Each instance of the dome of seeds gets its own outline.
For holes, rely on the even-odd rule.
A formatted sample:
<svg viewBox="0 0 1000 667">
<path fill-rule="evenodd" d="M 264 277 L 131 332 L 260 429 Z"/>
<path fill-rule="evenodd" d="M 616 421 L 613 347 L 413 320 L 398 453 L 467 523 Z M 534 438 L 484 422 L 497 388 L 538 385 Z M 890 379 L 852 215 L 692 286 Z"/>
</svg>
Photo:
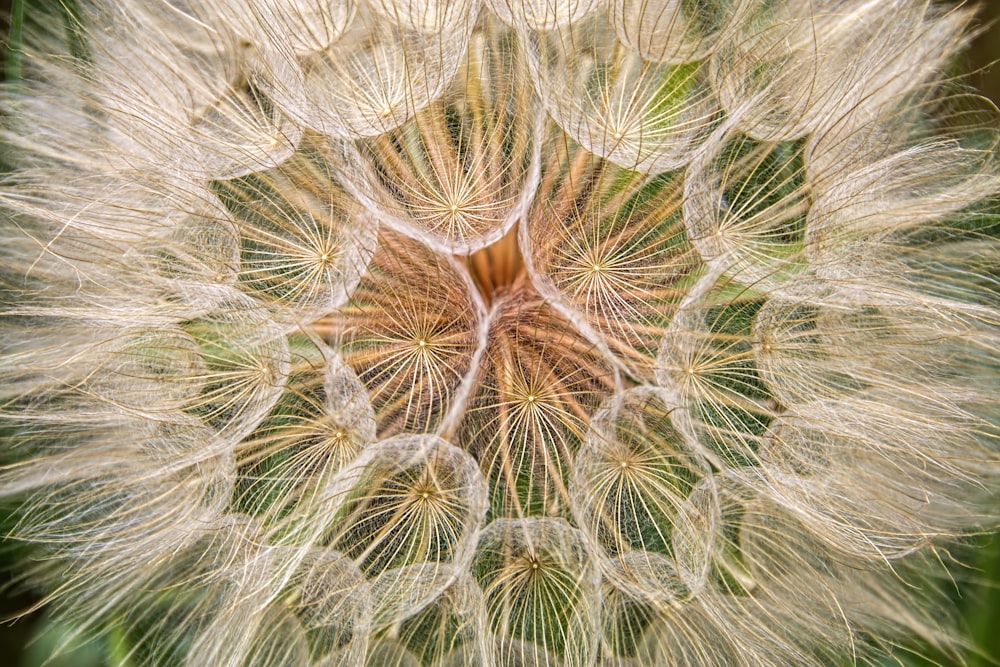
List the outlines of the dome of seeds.
<svg viewBox="0 0 1000 667">
<path fill-rule="evenodd" d="M 1000 483 L 1000 182 L 997 109 L 956 81 L 953 64 L 969 38 L 972 8 L 922 0 L 184 0 L 24 2 L 2 92 L 0 493 L 18 514 L 10 536 L 32 547 L 20 575 L 70 630 L 64 644 L 104 637 L 114 665 L 309 667 L 681 667 L 877 665 L 899 645 L 918 643 L 959 661 L 966 641 L 950 621 L 940 559 L 959 537 L 996 528 Z"/>
</svg>

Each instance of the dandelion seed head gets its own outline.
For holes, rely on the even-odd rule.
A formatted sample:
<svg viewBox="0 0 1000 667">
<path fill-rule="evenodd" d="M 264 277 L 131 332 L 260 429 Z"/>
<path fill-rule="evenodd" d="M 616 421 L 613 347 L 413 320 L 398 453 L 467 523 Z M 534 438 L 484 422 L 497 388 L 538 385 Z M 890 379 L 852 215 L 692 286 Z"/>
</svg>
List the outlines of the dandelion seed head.
<svg viewBox="0 0 1000 667">
<path fill-rule="evenodd" d="M 33 543 L 40 557 L 24 576 L 81 637 L 112 633 L 135 664 L 579 667 L 877 664 L 897 645 L 922 640 L 958 661 L 966 641 L 946 617 L 935 559 L 963 536 L 997 527 L 999 303 L 997 293 L 1000 122 L 996 109 L 956 83 L 950 66 L 968 38 L 973 9 L 934 2 L 699 0 L 297 0 L 93 1 L 29 16 L 23 76 L 2 87 L 4 153 L 0 394 L 5 443 L 0 494 L 23 504 L 13 538 Z"/>
</svg>

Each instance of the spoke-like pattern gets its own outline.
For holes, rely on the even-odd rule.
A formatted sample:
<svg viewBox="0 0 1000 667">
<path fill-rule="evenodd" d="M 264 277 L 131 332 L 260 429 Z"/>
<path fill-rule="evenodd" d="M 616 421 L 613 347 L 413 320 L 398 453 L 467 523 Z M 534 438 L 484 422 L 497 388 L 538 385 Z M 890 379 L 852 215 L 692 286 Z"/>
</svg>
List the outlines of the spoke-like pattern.
<svg viewBox="0 0 1000 667">
<path fill-rule="evenodd" d="M 343 304 L 359 282 L 375 250 L 377 223 L 330 182 L 330 166 L 319 152 L 309 151 L 275 169 L 234 180 L 218 182 L 216 186 L 220 200 L 237 220 L 240 237 L 239 285 L 249 294 L 280 308 L 279 316 L 297 325 L 316 319 Z"/>
<path fill-rule="evenodd" d="M 516 83 L 529 73 L 518 41 L 512 31 L 488 20 L 483 30 L 474 36 L 462 66 L 444 94 L 398 129 L 344 148 L 342 172 L 355 192 L 383 219 L 447 252 L 470 253 L 498 240 L 523 214 L 533 195 L 538 174 L 539 138 L 543 116 L 531 92 Z"/>
<path fill-rule="evenodd" d="M 1000 114 L 954 81 L 952 67 L 969 38 L 972 4 L 934 0 L 41 0 L 16 3 L 0 95 L 0 435 L 0 504 L 18 509 L 3 534 L 26 548 L 17 582 L 45 597 L 65 647 L 93 638 L 114 664 L 246 667 L 714 667 L 880 665 L 918 649 L 937 664 L 963 664 L 968 642 L 950 626 L 949 593 L 936 581 L 957 539 L 997 528 L 1000 426 Z"/>
<path fill-rule="evenodd" d="M 473 573 L 483 591 L 486 604 L 487 625 L 496 637 L 495 657 L 499 666 L 510 666 L 528 664 L 550 667 L 561 665 L 576 667 L 590 664 L 595 656 L 598 636 L 597 571 L 578 532 L 560 519 L 533 518 L 523 520 L 499 519 L 492 522 L 482 536 L 473 565 Z"/>
<path fill-rule="evenodd" d="M 691 283 L 701 261 L 688 239 L 682 216 L 682 177 L 678 174 L 666 174 L 650 179 L 597 158 L 576 145 L 563 140 L 551 147 L 540 194 L 520 237 L 534 282 L 546 297 L 575 317 L 582 315 L 608 348 L 638 377 L 651 380 L 652 366 L 663 330 Z"/>
<path fill-rule="evenodd" d="M 485 319 L 483 307 L 468 278 L 456 263 L 407 238 L 394 234 L 385 234 L 368 271 L 346 305 L 327 318 L 326 327 L 341 345 L 345 362 L 352 367 L 369 392 L 376 416 L 380 437 L 407 431 L 433 431 L 449 413 L 452 401 L 460 391 L 480 345 L 480 331 Z"/>
<path fill-rule="evenodd" d="M 606 556 L 602 561 L 609 580 L 637 597 L 668 603 L 690 596 L 691 592 L 678 573 L 672 530 L 682 521 L 696 520 L 686 502 L 698 480 L 706 474 L 708 464 L 695 456 L 670 422 L 670 409 L 655 392 L 637 388 L 610 399 L 591 420 L 590 430 L 576 459 L 571 483 L 574 517 L 596 552 Z"/>
<path fill-rule="evenodd" d="M 615 379 L 613 370 L 600 353 L 574 330 L 571 325 L 528 288 L 512 294 L 496 308 L 489 332 L 489 345 L 482 361 L 476 386 L 454 441 L 477 458 L 490 483 L 492 517 L 563 516 L 569 513 L 567 480 L 574 456 L 586 431 L 586 424 L 604 396 L 612 390 Z"/>
</svg>

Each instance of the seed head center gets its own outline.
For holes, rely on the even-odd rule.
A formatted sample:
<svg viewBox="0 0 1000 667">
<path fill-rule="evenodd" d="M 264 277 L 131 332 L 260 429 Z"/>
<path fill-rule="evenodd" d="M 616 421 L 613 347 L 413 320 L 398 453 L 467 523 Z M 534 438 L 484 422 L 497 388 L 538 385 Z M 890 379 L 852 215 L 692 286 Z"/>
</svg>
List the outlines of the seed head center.
<svg viewBox="0 0 1000 667">
<path fill-rule="evenodd" d="M 518 243 L 517 224 L 501 238 L 492 244 L 465 257 L 466 264 L 476 285 L 488 304 L 493 302 L 497 295 L 513 290 L 526 276 L 526 269 Z"/>
</svg>

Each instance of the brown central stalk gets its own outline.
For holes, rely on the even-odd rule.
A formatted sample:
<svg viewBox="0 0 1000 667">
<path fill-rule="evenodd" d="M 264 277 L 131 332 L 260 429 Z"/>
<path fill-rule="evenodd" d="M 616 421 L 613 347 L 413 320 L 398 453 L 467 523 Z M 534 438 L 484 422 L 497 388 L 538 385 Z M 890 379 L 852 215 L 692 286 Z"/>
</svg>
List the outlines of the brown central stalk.
<svg viewBox="0 0 1000 667">
<path fill-rule="evenodd" d="M 489 246 L 463 257 L 473 279 L 488 305 L 494 301 L 496 296 L 509 290 L 526 275 L 526 269 L 518 243 L 518 224 L 515 224 L 502 238 Z"/>
</svg>

